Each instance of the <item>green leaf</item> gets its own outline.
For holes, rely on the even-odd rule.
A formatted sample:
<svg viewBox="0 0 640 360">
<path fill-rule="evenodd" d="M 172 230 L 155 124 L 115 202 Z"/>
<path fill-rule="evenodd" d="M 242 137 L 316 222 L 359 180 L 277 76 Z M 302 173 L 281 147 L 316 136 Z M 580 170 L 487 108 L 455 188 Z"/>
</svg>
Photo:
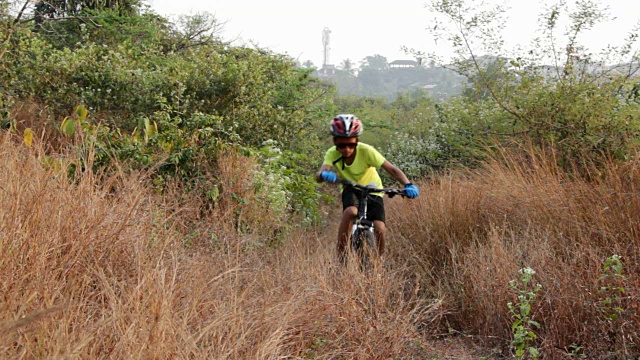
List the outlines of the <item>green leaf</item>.
<svg viewBox="0 0 640 360">
<path fill-rule="evenodd" d="M 76 113 L 78 117 L 78 121 L 83 122 L 86 118 L 88 114 L 88 110 L 82 105 L 78 105 L 76 109 Z"/>
<path fill-rule="evenodd" d="M 158 132 L 157 128 L 157 124 L 155 121 L 151 122 L 148 118 L 144 118 L 144 132 L 145 142 L 146 142 Z"/>
<path fill-rule="evenodd" d="M 68 117 L 65 117 L 61 124 L 61 131 L 66 135 L 70 137 L 72 137 L 73 136 L 75 132 L 75 128 L 76 120 L 73 119 Z"/>
<path fill-rule="evenodd" d="M 220 195 L 220 191 L 219 191 L 218 187 L 214 186 L 206 193 L 206 197 L 213 202 L 216 202 L 218 199 Z"/>
<path fill-rule="evenodd" d="M 31 147 L 33 142 L 33 138 L 34 132 L 31 128 L 28 128 L 24 130 L 23 134 L 24 142 L 27 147 Z"/>
<path fill-rule="evenodd" d="M 539 323 L 533 320 L 529 320 L 529 324 L 536 326 L 535 327 L 539 328 L 542 326 Z"/>
</svg>

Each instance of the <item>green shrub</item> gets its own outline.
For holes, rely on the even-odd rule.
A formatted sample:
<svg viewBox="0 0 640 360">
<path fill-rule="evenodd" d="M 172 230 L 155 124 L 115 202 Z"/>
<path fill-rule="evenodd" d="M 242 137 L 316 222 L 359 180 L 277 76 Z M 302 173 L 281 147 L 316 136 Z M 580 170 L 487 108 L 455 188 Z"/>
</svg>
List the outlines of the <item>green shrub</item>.
<svg viewBox="0 0 640 360">
<path fill-rule="evenodd" d="M 520 51 L 514 55 L 503 48 L 504 42 L 501 37 L 505 10 L 501 5 L 477 6 L 466 1 L 448 1 L 432 0 L 431 8 L 442 16 L 436 36 L 450 41 L 455 49 L 456 57 L 450 66 L 468 79 L 470 87 L 464 91 L 466 100 L 454 115 L 455 118 L 466 119 L 464 127 L 470 138 L 485 139 L 502 143 L 532 141 L 534 145 L 542 147 L 554 146 L 559 163 L 568 169 L 578 165 L 578 169 L 585 169 L 590 161 L 604 165 L 609 157 L 621 160 L 626 159 L 637 142 L 640 125 L 640 107 L 638 101 L 638 58 L 634 51 L 638 37 L 637 29 L 632 30 L 622 47 L 612 47 L 596 56 L 578 43 L 580 36 L 597 24 L 608 20 L 605 9 L 597 2 L 577 1 L 575 9 L 568 9 L 566 2 L 552 5 L 540 16 L 541 36 L 533 40 L 530 51 Z M 565 33 L 566 45 L 562 48 L 557 41 L 558 24 L 565 15 L 568 19 Z"/>
</svg>

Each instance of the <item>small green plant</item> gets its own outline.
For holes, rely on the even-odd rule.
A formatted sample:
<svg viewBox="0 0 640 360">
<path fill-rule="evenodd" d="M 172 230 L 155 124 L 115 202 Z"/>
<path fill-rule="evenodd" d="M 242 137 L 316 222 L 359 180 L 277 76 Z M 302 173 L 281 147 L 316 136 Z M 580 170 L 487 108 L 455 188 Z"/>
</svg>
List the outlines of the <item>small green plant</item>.
<svg viewBox="0 0 640 360">
<path fill-rule="evenodd" d="M 15 130 L 16 126 L 15 119 L 12 119 L 9 113 L 9 107 L 10 109 L 7 93 L 6 95 L 4 86 L 0 84 L 0 129 L 9 130 Z"/>
<path fill-rule="evenodd" d="M 600 315 L 601 320 L 605 326 L 603 329 L 610 344 L 615 344 L 622 343 L 625 347 L 616 351 L 615 356 L 621 358 L 636 358 L 628 350 L 632 348 L 636 348 L 636 341 L 626 342 L 633 337 L 627 337 L 626 334 L 637 334 L 637 330 L 628 319 L 629 315 L 625 316 L 625 314 L 631 305 L 626 302 L 631 298 L 628 293 L 627 277 L 623 273 L 623 264 L 621 255 L 614 254 L 605 260 L 603 265 L 602 274 L 598 279 L 600 283 L 599 294 L 600 292 L 600 301 L 596 302 L 597 309 Z"/>
<path fill-rule="evenodd" d="M 621 306 L 622 297 L 625 295 L 625 289 L 623 284 L 626 278 L 622 273 L 623 265 L 621 260 L 621 256 L 615 254 L 605 260 L 603 267 L 603 274 L 599 277 L 599 281 L 603 283 L 599 290 L 604 294 L 604 298 L 600 303 L 600 308 L 605 314 L 608 321 L 616 321 L 624 310 Z"/>
<path fill-rule="evenodd" d="M 314 337 L 311 342 L 307 345 L 307 349 L 305 349 L 303 353 L 304 353 L 305 358 L 311 359 L 316 357 L 316 352 L 320 349 L 326 344 L 327 340 L 323 338 L 320 338 Z"/>
<path fill-rule="evenodd" d="M 584 349 L 581 345 L 572 344 L 568 346 L 567 353 L 566 353 L 570 358 L 574 359 L 585 359 L 586 357 L 585 352 L 584 354 Z"/>
<path fill-rule="evenodd" d="M 534 286 L 532 282 L 535 271 L 528 267 L 519 270 L 520 276 L 519 280 L 510 280 L 509 285 L 515 292 L 517 296 L 517 301 L 515 304 L 511 302 L 508 303 L 509 312 L 514 321 L 511 327 L 513 336 L 511 344 L 514 347 L 517 358 L 522 359 L 528 355 L 535 360 L 539 357 L 539 351 L 531 343 L 538 338 L 533 328 L 540 328 L 540 324 L 531 318 L 531 306 L 535 301 L 537 296 L 536 293 L 542 289 L 542 284 L 536 284 Z"/>
</svg>

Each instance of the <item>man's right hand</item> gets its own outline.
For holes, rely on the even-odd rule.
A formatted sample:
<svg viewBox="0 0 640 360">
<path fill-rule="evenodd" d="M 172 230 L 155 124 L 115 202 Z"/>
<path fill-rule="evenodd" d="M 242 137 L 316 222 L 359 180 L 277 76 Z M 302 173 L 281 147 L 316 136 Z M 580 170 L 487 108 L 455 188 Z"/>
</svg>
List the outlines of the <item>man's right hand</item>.
<svg viewBox="0 0 640 360">
<path fill-rule="evenodd" d="M 325 170 L 323 170 L 320 175 L 322 180 L 328 182 L 333 183 L 337 182 L 337 177 L 336 173 L 331 171 Z"/>
<path fill-rule="evenodd" d="M 408 198 L 409 197 L 411 199 L 417 198 L 419 195 L 419 191 L 418 187 L 411 183 L 407 183 L 409 184 L 405 184 L 405 192 Z"/>
</svg>

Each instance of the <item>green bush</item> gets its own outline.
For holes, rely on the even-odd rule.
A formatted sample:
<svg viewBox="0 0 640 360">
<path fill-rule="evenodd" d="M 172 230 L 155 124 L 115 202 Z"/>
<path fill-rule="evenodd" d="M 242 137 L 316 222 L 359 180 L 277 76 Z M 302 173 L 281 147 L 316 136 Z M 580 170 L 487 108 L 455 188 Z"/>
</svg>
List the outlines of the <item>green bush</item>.
<svg viewBox="0 0 640 360">
<path fill-rule="evenodd" d="M 490 145 L 494 142 L 531 142 L 538 147 L 554 147 L 559 162 L 566 168 L 586 168 L 586 162 L 607 163 L 603 159 L 613 158 L 625 160 L 636 145 L 640 126 L 640 107 L 638 101 L 638 77 L 634 76 L 638 68 L 638 59 L 633 50 L 638 37 L 637 30 L 632 31 L 621 48 L 611 47 L 598 57 L 577 42 L 580 36 L 598 23 L 607 21 L 606 12 L 598 3 L 577 1 L 575 10 L 567 9 L 565 2 L 553 5 L 540 17 L 541 37 L 535 39 L 530 50 L 508 57 L 501 36 L 504 8 L 499 5 L 489 7 L 472 5 L 468 2 L 432 0 L 431 8 L 442 16 L 436 36 L 451 41 L 457 56 L 450 66 L 469 79 L 470 87 L 464 91 L 465 100 L 451 118 L 463 119 L 463 129 L 467 131 L 470 139 L 477 139 Z M 567 15 L 566 46 L 560 47 L 557 42 L 557 24 Z"/>
<path fill-rule="evenodd" d="M 89 34 L 71 47 L 58 48 L 42 35 L 26 29 L 20 29 L 11 37 L 5 57 L 0 59 L 0 65 L 3 70 L 0 80 L 11 93 L 21 99 L 44 104 L 52 111 L 55 117 L 62 117 L 69 113 L 79 104 L 84 104 L 98 119 L 130 132 L 136 127 L 139 118 L 160 111 L 170 111 L 170 116 L 184 118 L 195 112 L 220 116 L 233 125 L 243 144 L 257 146 L 269 138 L 288 145 L 291 138 L 314 140 L 315 128 L 308 124 L 325 117 L 327 88 L 309 75 L 311 71 L 296 68 L 292 59 L 266 50 L 234 47 L 212 41 L 201 46 L 185 47 L 178 51 L 172 51 L 172 31 L 162 21 L 158 21 L 155 28 L 145 28 L 140 38 L 133 40 L 110 38 L 111 43 Z M 100 20 L 114 22 L 112 13 L 101 13 Z"/>
</svg>

